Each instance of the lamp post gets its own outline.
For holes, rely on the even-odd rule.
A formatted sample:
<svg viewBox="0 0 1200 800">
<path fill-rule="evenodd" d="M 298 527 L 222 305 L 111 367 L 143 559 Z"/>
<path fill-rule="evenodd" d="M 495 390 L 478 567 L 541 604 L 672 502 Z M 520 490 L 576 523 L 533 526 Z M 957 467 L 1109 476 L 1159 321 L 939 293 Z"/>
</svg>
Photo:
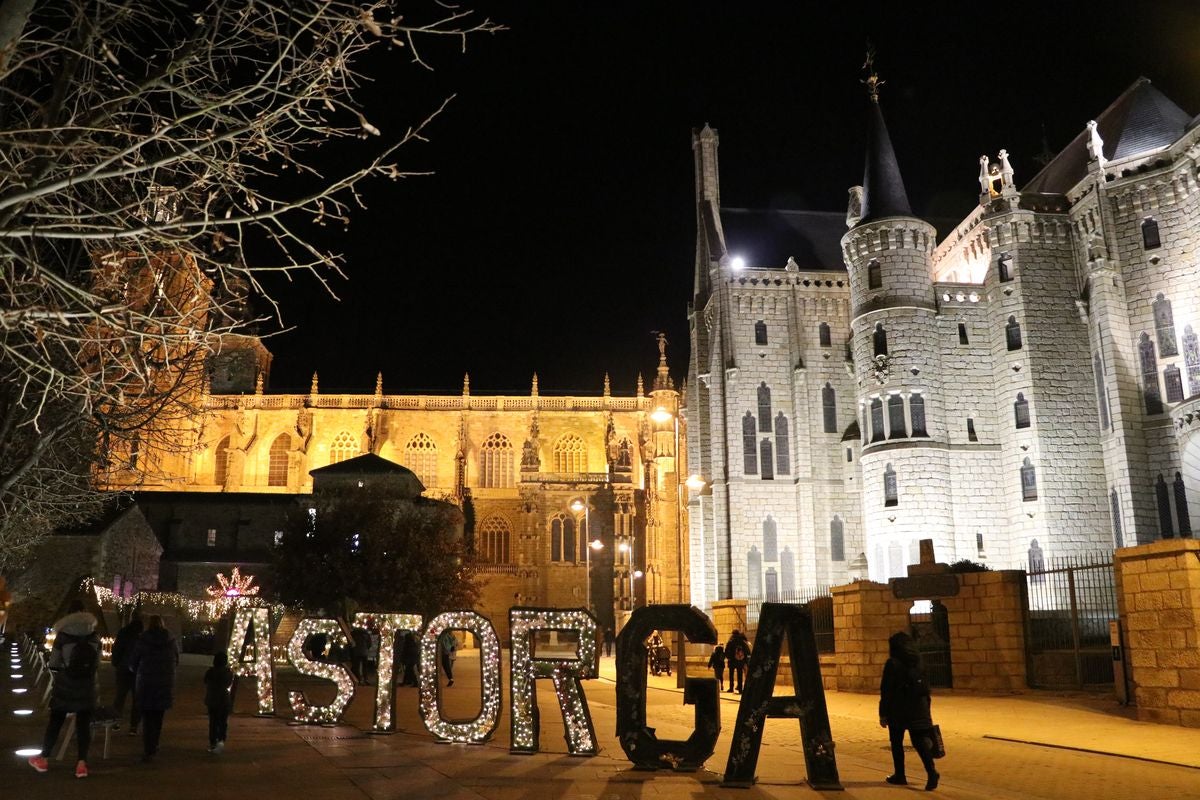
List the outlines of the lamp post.
<svg viewBox="0 0 1200 800">
<path fill-rule="evenodd" d="M 598 539 L 593 539 L 588 542 L 585 538 L 586 544 L 585 556 L 586 570 L 586 602 L 588 611 L 593 612 L 591 601 L 591 577 L 590 554 L 592 550 L 600 551 L 603 547 L 603 543 Z M 584 516 L 584 530 L 586 537 L 591 538 L 589 505 L 580 498 L 576 498 L 570 505 L 570 509 L 578 515 L 581 511 Z"/>
</svg>

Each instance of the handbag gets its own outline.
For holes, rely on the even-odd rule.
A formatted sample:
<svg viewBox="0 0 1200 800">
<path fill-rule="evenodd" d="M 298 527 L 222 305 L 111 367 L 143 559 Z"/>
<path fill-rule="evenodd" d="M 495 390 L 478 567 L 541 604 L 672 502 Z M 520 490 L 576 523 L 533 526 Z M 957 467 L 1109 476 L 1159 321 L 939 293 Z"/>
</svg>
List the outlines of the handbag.
<svg viewBox="0 0 1200 800">
<path fill-rule="evenodd" d="M 934 724 L 926 731 L 929 737 L 931 743 L 932 757 L 938 759 L 945 757 L 946 753 L 943 737 L 939 725 Z"/>
</svg>

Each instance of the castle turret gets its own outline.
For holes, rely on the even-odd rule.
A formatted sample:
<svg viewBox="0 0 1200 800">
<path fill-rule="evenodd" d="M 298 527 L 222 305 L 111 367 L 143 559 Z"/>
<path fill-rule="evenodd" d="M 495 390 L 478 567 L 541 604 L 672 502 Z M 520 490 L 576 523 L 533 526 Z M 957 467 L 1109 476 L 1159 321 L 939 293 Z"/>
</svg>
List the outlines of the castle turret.
<svg viewBox="0 0 1200 800">
<path fill-rule="evenodd" d="M 879 578 L 904 574 L 920 539 L 932 537 L 939 552 L 950 552 L 953 539 L 949 462 L 941 392 L 941 376 L 931 258 L 937 235 L 933 227 L 913 215 L 879 102 L 877 77 L 872 74 L 866 81 L 870 94 L 869 132 L 860 218 L 841 240 L 849 272 L 852 313 L 852 350 L 863 451 L 860 459 L 865 535 L 872 577 Z"/>
</svg>

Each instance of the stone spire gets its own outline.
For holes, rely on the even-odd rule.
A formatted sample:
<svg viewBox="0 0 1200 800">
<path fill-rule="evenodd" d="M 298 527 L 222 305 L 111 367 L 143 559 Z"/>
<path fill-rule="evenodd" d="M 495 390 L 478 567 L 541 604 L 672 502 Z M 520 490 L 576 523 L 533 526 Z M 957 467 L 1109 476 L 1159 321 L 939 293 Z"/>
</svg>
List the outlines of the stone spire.
<svg viewBox="0 0 1200 800">
<path fill-rule="evenodd" d="M 883 218 L 898 216 L 912 216 L 912 212 L 890 138 L 879 103 L 879 87 L 885 82 L 878 78 L 873 66 L 874 50 L 869 50 L 864 68 L 870 71 L 863 82 L 867 87 L 870 103 L 868 138 L 862 197 L 862 216 L 856 224 L 860 225 Z"/>
<path fill-rule="evenodd" d="M 375 385 L 374 395 L 377 400 L 382 397 L 383 391 L 383 384 L 382 373 L 381 371 L 377 373 L 377 377 Z"/>
<path fill-rule="evenodd" d="M 470 397 L 470 387 L 469 372 L 464 373 L 462 393 L 463 397 Z"/>
<path fill-rule="evenodd" d="M 607 398 L 611 396 L 611 385 L 609 373 L 606 371 L 604 375 L 603 388 L 603 397 Z"/>
<path fill-rule="evenodd" d="M 315 395 L 319 393 L 318 388 L 318 375 L 317 371 L 314 371 L 311 382 L 310 391 L 310 395 Z"/>
<path fill-rule="evenodd" d="M 640 398 L 644 397 L 644 383 L 642 374 L 638 373 L 637 377 L 637 381 L 636 396 Z"/>
<path fill-rule="evenodd" d="M 255 395 L 263 395 L 263 384 L 264 384 L 262 371 L 261 370 L 256 373 L 255 388 Z"/>
<path fill-rule="evenodd" d="M 659 350 L 659 360 L 654 383 L 654 390 L 669 390 L 674 388 L 673 383 L 670 377 L 666 354 L 667 339 L 664 333 L 658 331 L 656 338 Z"/>
<path fill-rule="evenodd" d="M 532 376 L 531 395 L 533 397 L 538 397 L 539 393 L 538 375 L 535 371 Z"/>
</svg>

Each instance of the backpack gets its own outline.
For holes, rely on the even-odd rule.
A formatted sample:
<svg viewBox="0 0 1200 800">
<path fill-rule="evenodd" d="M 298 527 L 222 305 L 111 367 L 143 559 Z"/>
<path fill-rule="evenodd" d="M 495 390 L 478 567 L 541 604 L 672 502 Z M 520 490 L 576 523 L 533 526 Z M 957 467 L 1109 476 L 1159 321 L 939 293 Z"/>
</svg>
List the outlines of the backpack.
<svg viewBox="0 0 1200 800">
<path fill-rule="evenodd" d="M 744 661 L 746 657 L 746 651 L 743 645 L 739 642 L 734 645 L 734 660 L 739 661 Z"/>
<path fill-rule="evenodd" d="M 96 672 L 98 663 L 96 650 L 86 638 L 78 638 L 74 641 L 72 649 L 65 666 L 65 673 L 72 678 L 85 679 L 89 678 Z"/>
</svg>

